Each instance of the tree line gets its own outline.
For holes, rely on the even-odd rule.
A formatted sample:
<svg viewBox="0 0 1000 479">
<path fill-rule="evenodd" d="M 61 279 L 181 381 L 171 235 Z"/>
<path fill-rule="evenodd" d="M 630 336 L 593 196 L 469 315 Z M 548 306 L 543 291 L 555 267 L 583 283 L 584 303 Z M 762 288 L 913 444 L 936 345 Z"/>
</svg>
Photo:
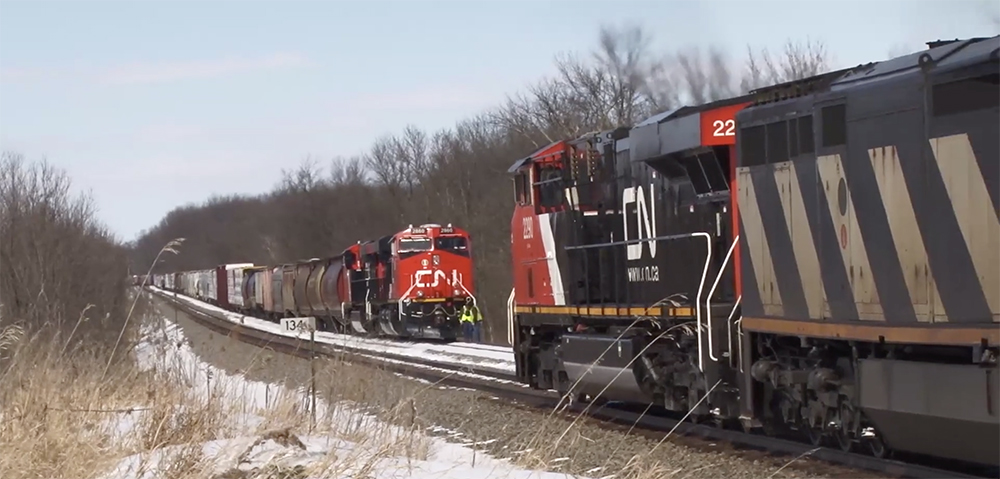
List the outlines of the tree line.
<svg viewBox="0 0 1000 479">
<path fill-rule="evenodd" d="M 374 239 L 420 223 L 451 223 L 466 229 L 472 234 L 478 294 L 485 320 L 485 340 L 505 338 L 505 302 L 511 287 L 509 248 L 514 195 L 506 170 L 517 159 L 550 142 L 572 138 L 587 132 L 633 124 L 651 115 L 685 104 L 699 104 L 738 95 L 758 87 L 807 77 L 830 70 L 831 60 L 822 41 L 789 41 L 779 53 L 748 47 L 744 64 L 735 69 L 726 53 L 717 48 L 689 47 L 665 55 L 651 50 L 651 35 L 639 26 L 601 27 L 595 47 L 583 54 L 563 54 L 556 57 L 556 74 L 541 79 L 492 108 L 442 131 L 428 132 L 414 126 L 377 138 L 365 154 L 323 161 L 308 157 L 295 169 L 284 171 L 272 191 L 253 196 L 215 196 L 202 203 L 175 208 L 130 245 L 132 269 L 146 269 L 166 242 L 179 237 L 185 238 L 181 253 L 164 258 L 156 272 L 182 271 L 238 262 L 272 265 L 303 259 L 332 256 L 359 240 Z"/>
<path fill-rule="evenodd" d="M 17 152 L 5 152 L 0 159 L 0 332 L 14 325 L 40 337 L 61 337 L 65 344 L 86 344 L 97 348 L 113 344 L 122 329 L 127 310 L 128 249 L 96 217 L 96 208 L 90 196 L 70 194 L 71 180 L 65 172 L 44 161 L 29 161 Z"/>
</svg>

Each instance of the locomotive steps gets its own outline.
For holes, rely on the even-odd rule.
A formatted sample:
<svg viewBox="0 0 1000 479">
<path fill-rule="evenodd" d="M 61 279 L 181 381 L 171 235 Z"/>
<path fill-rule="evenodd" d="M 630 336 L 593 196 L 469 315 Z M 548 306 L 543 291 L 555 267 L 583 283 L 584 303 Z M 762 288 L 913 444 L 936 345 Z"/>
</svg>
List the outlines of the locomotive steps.
<svg viewBox="0 0 1000 479">
<path fill-rule="evenodd" d="M 707 477 L 745 475 L 750 469 L 758 469 L 751 477 L 828 477 L 833 476 L 856 477 L 859 469 L 880 473 L 884 477 L 974 477 L 917 465 L 881 460 L 875 458 L 825 449 L 814 449 L 804 444 L 755 436 L 646 415 L 618 408 L 611 404 L 585 411 L 584 406 L 576 404 L 560 414 L 550 414 L 559 401 L 555 392 L 534 391 L 506 379 L 498 366 L 488 368 L 458 365 L 446 361 L 422 359 L 395 353 L 373 351 L 370 344 L 352 346 L 320 344 L 319 354 L 433 383 L 450 390 L 441 394 L 442 401 L 456 401 L 458 397 L 473 393 L 452 388 L 472 389 L 490 394 L 474 403 L 489 409 L 501 408 L 499 424 L 506 425 L 511 413 L 532 416 L 525 424 L 531 424 L 532 436 L 522 430 L 517 433 L 507 430 L 483 432 L 491 427 L 488 413 L 482 417 L 436 418 L 435 427 L 451 430 L 473 429 L 462 433 L 479 441 L 505 445 L 490 449 L 492 454 L 521 460 L 544 449 L 549 459 L 560 459 L 581 444 L 598 444 L 596 455 L 603 457 L 620 453 L 623 444 L 628 444 L 637 457 L 666 455 L 665 459 L 675 463 L 677 457 L 708 454 L 717 461 L 722 450 L 727 461 L 733 461 L 736 471 L 723 473 L 729 465 L 703 465 Z M 188 298 L 173 298 L 172 293 L 156 293 L 202 326 L 245 343 L 304 358 L 308 357 L 307 344 L 300 339 L 255 328 L 251 317 L 241 320 L 219 309 L 210 314 L 211 306 Z M 569 460 L 563 460 L 561 470 L 584 473 L 600 465 L 603 477 L 609 469 L 606 463 L 584 469 L 576 467 L 565 469 Z M 586 417 L 571 423 L 567 422 L 585 412 Z M 600 444 L 594 437 L 613 436 Z M 485 346 L 481 349 L 497 351 L 503 349 Z M 845 465 L 853 469 L 848 470 L 828 464 Z M 500 398 L 503 404 L 491 401 L 489 397 Z M 555 437 L 542 441 L 537 440 L 550 434 Z M 669 441 L 663 441 L 668 431 L 671 437 Z M 507 438 L 497 442 L 497 435 Z"/>
</svg>

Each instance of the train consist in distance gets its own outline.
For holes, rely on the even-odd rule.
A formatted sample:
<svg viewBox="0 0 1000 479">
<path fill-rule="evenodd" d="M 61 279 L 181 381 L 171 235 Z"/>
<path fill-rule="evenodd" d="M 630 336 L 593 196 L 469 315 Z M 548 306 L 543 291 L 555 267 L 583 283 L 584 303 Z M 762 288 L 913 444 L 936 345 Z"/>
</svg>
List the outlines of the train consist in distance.
<svg viewBox="0 0 1000 479">
<path fill-rule="evenodd" d="M 277 321 L 284 317 L 316 317 L 320 329 L 349 334 L 406 338 L 423 338 L 450 341 L 456 340 L 460 330 L 459 319 L 462 305 L 469 299 L 475 301 L 470 235 L 464 230 L 450 225 L 426 224 L 375 240 L 352 245 L 337 256 L 272 266 L 259 266 L 248 263 L 222 265 L 212 269 L 153 275 L 149 282 L 157 287 L 211 303 L 228 310 Z"/>
<path fill-rule="evenodd" d="M 1000 380 L 996 366 L 1000 339 L 1000 83 L 1000 37 L 929 43 L 926 51 L 766 88 L 738 98 L 664 112 L 636 125 L 551 144 L 512 164 L 516 205 L 512 220 L 513 287 L 509 320 L 518 377 L 535 388 L 558 390 L 572 397 L 652 403 L 709 422 L 772 434 L 797 433 L 817 445 L 865 449 L 880 457 L 895 450 L 994 466 L 1000 463 Z"/>
</svg>

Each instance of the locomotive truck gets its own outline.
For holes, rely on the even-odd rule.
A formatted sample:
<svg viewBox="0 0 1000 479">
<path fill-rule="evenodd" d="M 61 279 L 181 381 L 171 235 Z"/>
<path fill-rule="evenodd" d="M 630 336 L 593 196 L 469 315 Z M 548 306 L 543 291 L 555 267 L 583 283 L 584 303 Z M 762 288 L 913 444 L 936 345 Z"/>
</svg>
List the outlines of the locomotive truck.
<svg viewBox="0 0 1000 479">
<path fill-rule="evenodd" d="M 511 329 L 518 378 L 535 388 L 558 390 L 570 399 L 637 401 L 691 414 L 696 420 L 776 434 L 794 432 L 813 443 L 865 449 L 878 456 L 902 451 L 996 466 L 1000 449 L 1000 385 L 996 363 L 1000 341 L 1000 154 L 996 133 L 1000 130 L 1000 37 L 929 43 L 926 51 L 757 90 L 741 97 L 663 112 L 638 124 L 548 145 L 512 164 L 515 204 L 511 227 L 513 275 Z"/>
</svg>

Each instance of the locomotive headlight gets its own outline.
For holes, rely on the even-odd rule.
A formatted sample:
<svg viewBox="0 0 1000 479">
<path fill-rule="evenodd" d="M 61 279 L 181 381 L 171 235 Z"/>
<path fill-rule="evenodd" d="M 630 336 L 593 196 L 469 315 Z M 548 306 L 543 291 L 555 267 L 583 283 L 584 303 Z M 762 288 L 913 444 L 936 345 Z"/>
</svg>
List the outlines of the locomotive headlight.
<svg viewBox="0 0 1000 479">
<path fill-rule="evenodd" d="M 440 257 L 437 255 L 433 255 L 433 261 L 434 265 L 439 265 L 440 263 Z"/>
<path fill-rule="evenodd" d="M 422 297 L 424 296 L 424 292 L 422 291 L 418 291 L 417 294 L 418 297 Z"/>
<path fill-rule="evenodd" d="M 456 296 L 456 297 L 460 295 L 460 291 L 458 289 L 454 289 L 453 292 L 454 296 Z"/>
<path fill-rule="evenodd" d="M 428 262 L 426 258 L 424 259 L 422 259 L 421 262 L 422 266 L 426 268 L 428 266 Z"/>
</svg>

